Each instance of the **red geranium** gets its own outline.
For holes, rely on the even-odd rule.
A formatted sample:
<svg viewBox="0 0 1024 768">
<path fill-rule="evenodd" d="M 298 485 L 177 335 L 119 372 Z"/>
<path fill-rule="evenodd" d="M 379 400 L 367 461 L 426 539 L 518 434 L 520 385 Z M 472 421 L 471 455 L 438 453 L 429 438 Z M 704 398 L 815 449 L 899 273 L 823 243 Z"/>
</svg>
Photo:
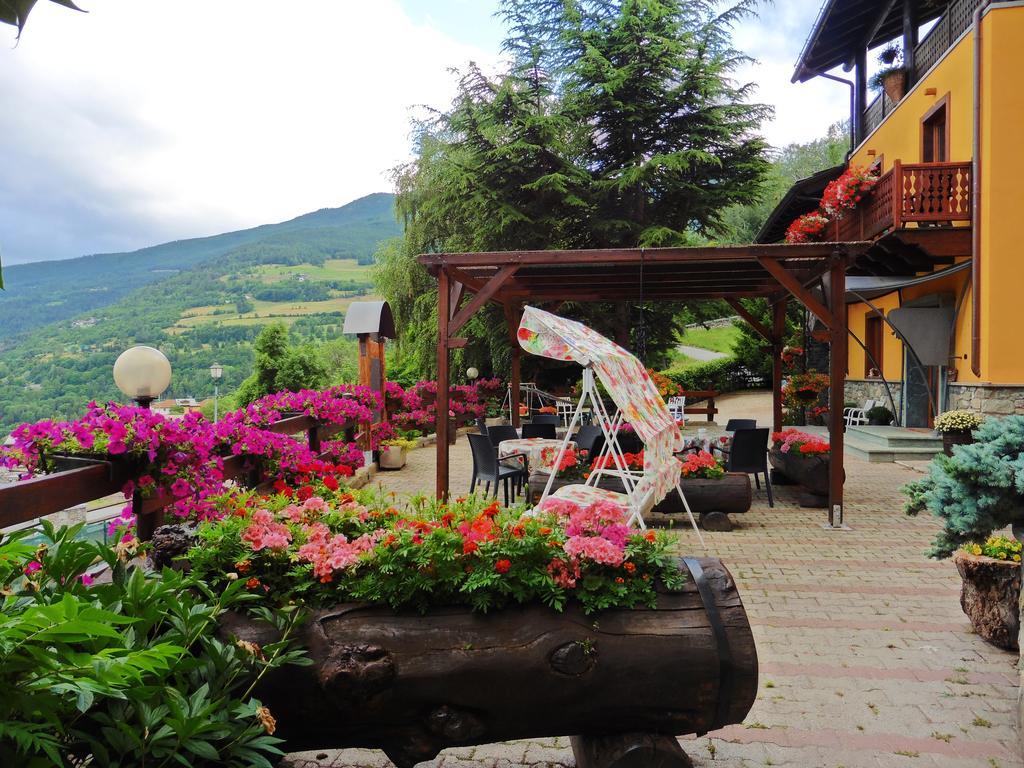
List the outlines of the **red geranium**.
<svg viewBox="0 0 1024 768">
<path fill-rule="evenodd" d="M 504 574 L 508 572 L 511 568 L 511 564 L 510 560 L 506 559 L 499 559 L 495 564 L 495 570 L 500 574 Z"/>
</svg>

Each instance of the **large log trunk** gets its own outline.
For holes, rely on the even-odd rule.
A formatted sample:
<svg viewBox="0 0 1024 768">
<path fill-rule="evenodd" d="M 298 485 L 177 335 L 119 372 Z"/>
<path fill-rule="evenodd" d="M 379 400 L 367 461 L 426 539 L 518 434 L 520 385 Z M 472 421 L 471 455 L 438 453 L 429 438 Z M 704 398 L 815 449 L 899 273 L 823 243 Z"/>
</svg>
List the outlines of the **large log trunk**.
<svg viewBox="0 0 1024 768">
<path fill-rule="evenodd" d="M 954 562 L 963 580 L 960 600 L 962 609 L 969 618 L 974 628 L 981 637 L 996 646 L 1008 650 L 1018 650 L 1018 634 L 1020 629 L 1019 606 L 1021 590 L 1021 564 L 980 556 L 975 556 L 959 550 L 954 556 Z"/>
<path fill-rule="evenodd" d="M 288 750 L 352 747 L 381 748 L 401 768 L 432 758 L 443 748 L 533 737 L 572 735 L 592 737 L 631 733 L 678 735 L 705 732 L 742 721 L 756 698 L 757 658 L 750 627 L 733 579 L 718 559 L 684 559 L 693 576 L 681 592 L 659 594 L 657 609 L 611 610 L 588 617 L 575 607 L 560 613 L 542 606 L 511 608 L 484 615 L 461 608 L 436 609 L 425 615 L 394 612 L 385 608 L 347 605 L 317 612 L 306 625 L 303 636 L 314 664 L 308 667 L 279 670 L 262 681 L 255 694 L 272 710 Z M 263 645 L 274 637 L 272 629 L 237 615 L 223 625 L 223 633 Z"/>
<path fill-rule="evenodd" d="M 772 447 L 769 452 L 769 460 L 773 468 L 806 490 L 800 497 L 800 504 L 805 507 L 826 508 L 828 504 L 830 459 L 828 455 L 804 455 L 784 453 L 778 448 Z"/>
<path fill-rule="evenodd" d="M 731 513 L 743 513 L 750 509 L 752 501 L 752 491 L 749 476 L 743 473 L 727 473 L 724 477 L 714 480 L 682 477 L 680 483 L 692 512 L 696 515 L 712 512 Z M 672 516 L 686 514 L 678 494 L 673 490 L 652 509 L 653 513 Z M 538 503 L 548 479 L 548 474 L 544 472 L 533 472 L 529 479 L 530 498 L 534 504 Z M 624 489 L 619 478 L 608 477 L 600 480 L 599 487 L 622 493 Z M 556 480 L 551 490 L 573 483 L 582 482 Z"/>
</svg>

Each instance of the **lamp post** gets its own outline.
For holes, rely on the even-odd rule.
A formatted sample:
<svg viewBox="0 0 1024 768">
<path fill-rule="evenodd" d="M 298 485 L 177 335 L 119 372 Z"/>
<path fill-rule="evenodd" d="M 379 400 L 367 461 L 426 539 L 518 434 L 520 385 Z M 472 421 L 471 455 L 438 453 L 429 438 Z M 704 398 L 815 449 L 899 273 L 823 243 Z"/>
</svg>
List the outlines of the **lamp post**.
<svg viewBox="0 0 1024 768">
<path fill-rule="evenodd" d="M 139 407 L 148 409 L 154 400 L 167 389 L 171 380 L 171 366 L 165 355 L 156 348 L 140 345 L 125 350 L 117 359 L 113 367 L 113 377 L 116 385 L 123 393 L 136 402 Z"/>
<path fill-rule="evenodd" d="M 479 372 L 476 367 L 471 367 L 467 369 L 466 374 L 467 377 L 471 382 L 478 378 Z"/>
<path fill-rule="evenodd" d="M 218 423 L 219 413 L 219 380 L 223 374 L 223 368 L 219 363 L 215 363 L 210 366 L 209 372 L 211 377 L 214 381 L 214 386 L 215 390 L 214 397 L 214 423 Z"/>
</svg>

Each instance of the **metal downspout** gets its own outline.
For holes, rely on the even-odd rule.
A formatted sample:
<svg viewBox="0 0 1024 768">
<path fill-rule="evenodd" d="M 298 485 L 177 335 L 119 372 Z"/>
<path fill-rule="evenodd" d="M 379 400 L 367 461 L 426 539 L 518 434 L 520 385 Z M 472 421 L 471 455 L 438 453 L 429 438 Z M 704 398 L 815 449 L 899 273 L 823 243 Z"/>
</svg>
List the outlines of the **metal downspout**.
<svg viewBox="0 0 1024 768">
<path fill-rule="evenodd" d="M 982 36 L 982 15 L 993 0 L 986 0 L 975 11 L 973 17 L 974 54 L 973 101 L 973 129 L 972 186 L 972 257 L 971 280 L 972 303 L 971 370 L 977 376 L 981 377 L 981 270 L 980 266 L 981 252 L 981 150 L 982 110 L 981 112 L 983 43 Z"/>
</svg>

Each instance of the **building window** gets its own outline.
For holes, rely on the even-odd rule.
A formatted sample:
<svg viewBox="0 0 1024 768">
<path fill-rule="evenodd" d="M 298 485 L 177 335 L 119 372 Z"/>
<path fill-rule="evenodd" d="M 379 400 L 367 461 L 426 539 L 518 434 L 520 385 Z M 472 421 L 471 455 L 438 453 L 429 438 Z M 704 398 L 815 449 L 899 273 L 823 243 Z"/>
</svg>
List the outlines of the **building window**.
<svg viewBox="0 0 1024 768">
<path fill-rule="evenodd" d="M 921 162 L 947 162 L 949 157 L 949 130 L 948 113 L 949 93 L 932 107 L 924 116 L 921 121 Z"/>
<path fill-rule="evenodd" d="M 873 314 L 866 317 L 865 326 L 865 344 L 866 350 L 864 368 L 864 377 L 869 378 L 880 377 L 882 373 L 884 344 L 883 343 L 883 318 L 878 314 Z"/>
</svg>

